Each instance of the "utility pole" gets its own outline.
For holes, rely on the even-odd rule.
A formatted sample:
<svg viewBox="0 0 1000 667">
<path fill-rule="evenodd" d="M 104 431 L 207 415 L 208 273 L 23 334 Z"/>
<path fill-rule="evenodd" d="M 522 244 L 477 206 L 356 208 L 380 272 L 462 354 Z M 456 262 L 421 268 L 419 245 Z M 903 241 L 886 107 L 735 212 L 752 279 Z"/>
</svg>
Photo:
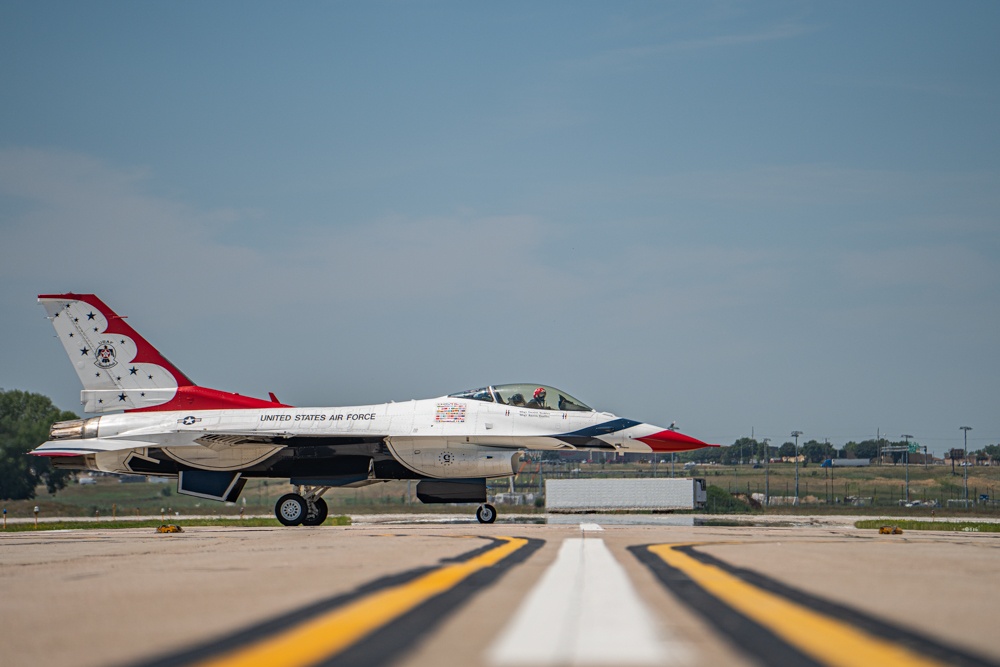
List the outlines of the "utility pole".
<svg viewBox="0 0 1000 667">
<path fill-rule="evenodd" d="M 738 477 L 739 469 L 739 464 L 733 459 L 731 459 L 734 465 L 734 473 L 735 481 L 737 489 L 739 488 L 739 481 Z M 740 459 L 742 459 L 742 444 L 740 441 L 740 451 L 741 449 Z M 734 442 L 734 447 L 736 444 Z"/>
<path fill-rule="evenodd" d="M 671 452 L 671 469 L 670 475 L 672 479 L 674 476 L 674 467 L 676 452 Z M 668 429 L 668 430 L 675 431 L 679 429 L 676 425 L 676 422 L 672 422 Z"/>
<path fill-rule="evenodd" d="M 799 456 L 798 451 L 798 439 L 802 432 L 797 430 L 791 432 L 791 434 L 795 439 L 795 488 L 794 505 L 799 506 L 799 469 L 798 460 Z"/>
<path fill-rule="evenodd" d="M 963 426 L 959 428 L 963 430 L 964 450 L 964 456 L 963 465 L 965 473 L 964 474 L 964 490 L 965 506 L 968 510 L 969 505 L 968 504 L 969 497 L 968 496 L 968 462 L 967 439 L 967 432 L 973 428 L 967 426 Z"/>
<path fill-rule="evenodd" d="M 765 465 L 765 507 L 769 507 L 769 462 L 770 458 L 769 453 L 769 438 L 764 438 L 763 441 L 764 445 Z"/>
<path fill-rule="evenodd" d="M 836 457 L 832 455 L 830 457 L 830 466 L 827 470 L 827 495 L 826 500 L 827 504 L 831 504 L 833 499 L 833 458 L 839 458 L 839 450 Z M 826 451 L 824 454 L 825 456 L 829 449 L 829 438 L 825 438 Z"/>
<path fill-rule="evenodd" d="M 909 503 L 910 499 L 909 487 L 908 468 L 909 440 L 914 436 L 910 435 L 904 434 L 900 436 L 904 441 L 906 446 L 906 450 L 904 453 L 905 459 L 905 463 L 906 497 L 906 502 Z"/>
</svg>

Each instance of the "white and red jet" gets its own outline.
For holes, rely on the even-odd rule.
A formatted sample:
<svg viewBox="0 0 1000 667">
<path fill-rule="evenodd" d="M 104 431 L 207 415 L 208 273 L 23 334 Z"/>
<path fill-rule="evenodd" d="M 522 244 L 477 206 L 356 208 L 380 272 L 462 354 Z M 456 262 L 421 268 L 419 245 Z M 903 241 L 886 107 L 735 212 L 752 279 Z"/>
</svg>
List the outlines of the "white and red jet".
<svg viewBox="0 0 1000 667">
<path fill-rule="evenodd" d="M 117 413 L 53 424 L 48 440 L 31 453 L 52 458 L 55 467 L 177 477 L 179 493 L 235 503 L 248 477 L 288 479 L 299 491 L 279 498 L 274 511 L 283 525 L 318 525 L 326 518 L 327 506 L 321 496 L 331 487 L 354 487 L 391 480 L 418 480 L 417 497 L 424 503 L 479 502 L 478 521 L 491 524 L 496 518 L 495 508 L 486 503 L 486 479 L 512 476 L 523 450 L 594 450 L 610 452 L 672 452 L 712 446 L 672 430 L 596 411 L 561 390 L 538 384 L 493 385 L 431 399 L 361 406 L 298 408 L 282 404 L 271 393 L 269 401 L 197 386 L 93 294 L 39 295 L 84 387 L 80 397 L 85 413 Z"/>
</svg>

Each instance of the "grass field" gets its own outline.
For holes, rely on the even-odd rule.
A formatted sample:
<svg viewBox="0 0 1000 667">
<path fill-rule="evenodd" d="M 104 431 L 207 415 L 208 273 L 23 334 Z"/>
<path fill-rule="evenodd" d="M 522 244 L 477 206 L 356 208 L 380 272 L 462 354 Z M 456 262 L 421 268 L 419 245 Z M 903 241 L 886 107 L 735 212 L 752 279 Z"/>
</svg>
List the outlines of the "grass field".
<svg viewBox="0 0 1000 667">
<path fill-rule="evenodd" d="M 790 463 L 770 464 L 769 469 L 744 466 L 704 465 L 685 470 L 679 465 L 674 466 L 674 476 L 704 478 L 708 485 L 718 487 L 731 494 L 763 496 L 768 489 L 772 505 L 759 510 L 772 514 L 832 513 L 875 514 L 897 513 L 905 516 L 938 515 L 972 515 L 1000 516 L 1000 504 L 996 501 L 1000 488 L 1000 466 L 968 468 L 968 508 L 964 507 L 965 487 L 964 470 L 941 465 L 917 466 L 890 465 L 859 468 L 822 468 L 816 464 L 800 465 L 798 473 L 800 505 L 795 506 L 795 465 Z M 542 467 L 542 478 L 564 478 L 614 476 L 670 477 L 670 463 L 621 465 L 576 463 Z M 536 463 L 533 469 L 530 465 L 517 477 L 517 491 L 539 489 Z M 910 508 L 905 506 L 907 498 L 907 475 L 908 479 Z M 979 500 L 982 495 L 988 496 L 988 500 Z"/>
<path fill-rule="evenodd" d="M 862 529 L 878 529 L 887 525 L 895 526 L 903 530 L 930 530 L 956 532 L 1000 532 L 1000 523 L 969 521 L 927 521 L 903 519 L 897 520 L 888 521 L 884 520 L 864 520 L 855 522 L 855 527 Z"/>
<path fill-rule="evenodd" d="M 39 530 L 45 531 L 79 529 L 97 529 L 156 528 L 166 523 L 162 520 L 150 519 L 140 520 L 94 521 L 46 521 L 38 522 L 37 527 L 33 522 L 23 523 L 9 523 L 3 530 L 10 532 L 23 532 Z M 166 522 L 184 528 L 195 527 L 282 527 L 276 518 L 211 519 L 186 518 L 177 520 L 170 519 Z M 323 525 L 351 525 L 350 518 L 345 516 L 334 516 L 327 518 Z"/>
<path fill-rule="evenodd" d="M 701 466 L 687 470 L 675 465 L 674 474 L 678 477 L 700 477 L 730 494 L 761 495 L 769 488 L 772 506 L 753 510 L 770 514 L 811 514 L 836 513 L 884 515 L 889 514 L 919 518 L 935 516 L 1000 516 L 996 493 L 1000 493 L 1000 466 L 969 468 L 968 475 L 969 508 L 962 506 L 965 492 L 964 470 L 959 468 L 953 476 L 950 466 L 909 466 L 909 499 L 915 506 L 903 507 L 906 497 L 906 471 L 903 465 L 831 470 L 814 464 L 799 467 L 799 505 L 794 507 L 795 483 L 794 464 L 772 464 L 768 471 L 745 466 Z M 0 501 L 10 518 L 31 518 L 36 505 L 41 517 L 173 517 L 197 515 L 238 518 L 242 510 L 246 515 L 270 515 L 279 496 L 294 491 L 290 485 L 273 480 L 249 480 L 238 504 L 229 504 L 177 494 L 173 479 L 165 483 L 121 483 L 116 476 L 101 476 L 91 485 L 72 484 L 53 496 L 40 487 L 34 500 Z M 455 505 L 425 505 L 416 500 L 416 482 L 398 481 L 355 489 L 331 489 L 324 497 L 332 514 L 432 512 L 456 512 Z M 610 464 L 571 462 L 548 464 L 528 464 L 515 479 L 514 491 L 539 497 L 546 479 L 597 477 L 670 477 L 670 464 Z M 504 512 L 532 513 L 545 511 L 529 499 L 528 504 L 500 509 Z M 490 493 L 510 491 L 509 480 L 490 481 Z"/>
</svg>

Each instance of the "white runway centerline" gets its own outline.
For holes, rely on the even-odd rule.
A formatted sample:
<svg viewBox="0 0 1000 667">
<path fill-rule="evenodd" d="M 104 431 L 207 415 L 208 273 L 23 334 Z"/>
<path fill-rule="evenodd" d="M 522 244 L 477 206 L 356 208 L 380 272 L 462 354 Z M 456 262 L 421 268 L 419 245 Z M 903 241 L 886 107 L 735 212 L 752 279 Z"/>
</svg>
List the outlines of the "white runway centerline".
<svg viewBox="0 0 1000 667">
<path fill-rule="evenodd" d="M 660 638 L 652 613 L 640 600 L 622 567 L 600 538 L 568 538 L 562 543 L 558 556 L 526 598 L 488 654 L 489 661 L 497 665 L 647 665 L 675 662 L 681 652 L 679 646 L 668 647 Z"/>
</svg>

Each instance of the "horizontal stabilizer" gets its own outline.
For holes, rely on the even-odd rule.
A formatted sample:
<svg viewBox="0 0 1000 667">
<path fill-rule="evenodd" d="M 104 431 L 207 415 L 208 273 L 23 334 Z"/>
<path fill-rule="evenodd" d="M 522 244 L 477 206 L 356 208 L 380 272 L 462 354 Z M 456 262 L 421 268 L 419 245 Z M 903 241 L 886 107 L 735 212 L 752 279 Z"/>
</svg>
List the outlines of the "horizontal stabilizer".
<svg viewBox="0 0 1000 667">
<path fill-rule="evenodd" d="M 28 453 L 38 456 L 75 456 L 103 452 L 145 448 L 159 446 L 158 443 L 143 441 L 97 438 L 89 438 L 85 439 L 76 439 L 48 441 Z"/>
<path fill-rule="evenodd" d="M 85 413 L 96 413 L 122 409 L 135 409 L 160 405 L 169 401 L 177 394 L 177 388 L 142 388 L 138 390 L 129 391 L 116 387 L 111 389 L 86 389 L 81 391 L 81 401 Z"/>
</svg>

